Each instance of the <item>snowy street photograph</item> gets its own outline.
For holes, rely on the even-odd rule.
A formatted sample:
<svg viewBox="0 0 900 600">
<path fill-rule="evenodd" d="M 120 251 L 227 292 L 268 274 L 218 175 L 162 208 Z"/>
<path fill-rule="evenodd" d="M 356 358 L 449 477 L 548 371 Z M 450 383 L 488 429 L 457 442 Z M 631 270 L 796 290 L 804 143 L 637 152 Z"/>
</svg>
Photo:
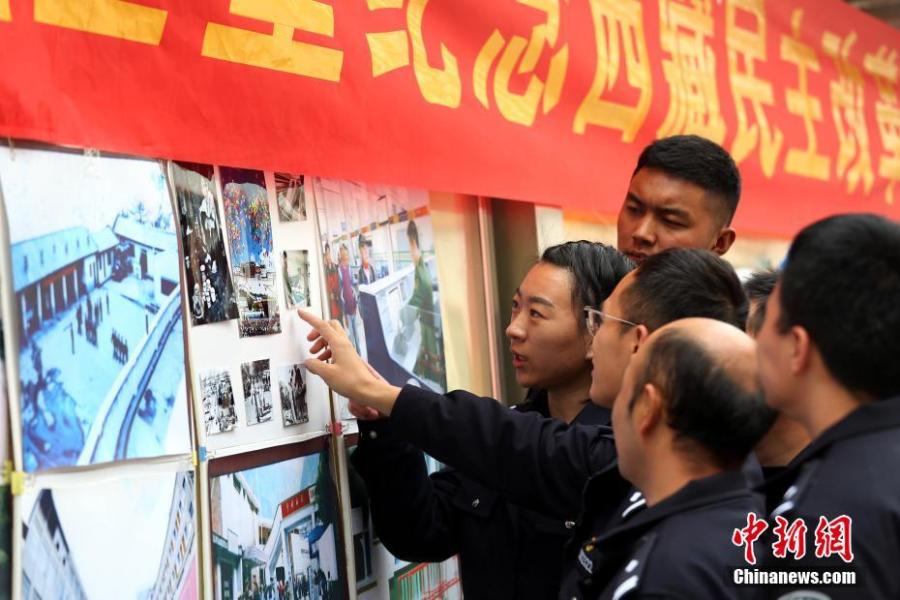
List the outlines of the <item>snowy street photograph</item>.
<svg viewBox="0 0 900 600">
<path fill-rule="evenodd" d="M 19 320 L 13 329 L 18 338 L 24 468 L 29 472 L 133 458 L 153 457 L 190 451 L 177 239 L 169 194 L 161 166 L 155 161 L 88 155 L 79 152 L 1 147 L 0 152 L 0 178 L 9 226 L 15 307 Z"/>
</svg>

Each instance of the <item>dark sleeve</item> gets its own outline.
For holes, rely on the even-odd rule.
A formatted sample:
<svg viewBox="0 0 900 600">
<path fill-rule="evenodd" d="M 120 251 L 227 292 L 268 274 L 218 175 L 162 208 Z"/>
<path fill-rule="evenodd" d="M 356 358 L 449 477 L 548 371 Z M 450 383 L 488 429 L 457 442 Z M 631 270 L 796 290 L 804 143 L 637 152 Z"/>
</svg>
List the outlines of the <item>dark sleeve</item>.
<svg viewBox="0 0 900 600">
<path fill-rule="evenodd" d="M 458 553 L 455 533 L 455 511 L 451 501 L 459 483 L 459 475 L 452 471 L 443 471 L 429 477 L 423 453 L 397 438 L 392 432 L 390 420 L 360 421 L 360 443 L 351 460 L 366 486 L 375 530 L 385 547 L 398 558 L 413 562 L 440 562 Z"/>
<path fill-rule="evenodd" d="M 610 428 L 601 426 L 569 425 L 554 419 L 546 419 L 537 414 L 514 411 L 491 399 L 478 397 L 465 391 L 456 391 L 443 395 L 406 385 L 398 397 L 390 418 L 398 435 L 440 461 L 457 468 L 463 474 L 510 497 L 516 503 L 557 517 L 570 518 L 581 511 L 583 489 L 590 476 L 611 464 L 616 456 Z"/>
</svg>

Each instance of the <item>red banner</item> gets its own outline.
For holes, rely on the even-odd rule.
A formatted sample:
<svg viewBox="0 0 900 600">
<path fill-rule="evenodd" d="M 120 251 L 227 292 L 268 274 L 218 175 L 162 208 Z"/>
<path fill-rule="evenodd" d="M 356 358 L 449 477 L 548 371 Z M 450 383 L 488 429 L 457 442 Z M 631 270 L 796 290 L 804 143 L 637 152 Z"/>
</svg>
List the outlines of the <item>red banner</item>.
<svg viewBox="0 0 900 600">
<path fill-rule="evenodd" d="M 0 134 L 147 156 L 339 177 L 517 199 L 605 213 L 617 211 L 640 148 L 657 137 L 696 132 L 723 144 L 738 159 L 746 185 L 735 225 L 745 232 L 789 234 L 808 221 L 833 212 L 867 209 L 900 218 L 900 84 L 897 71 L 900 33 L 837 0 L 371 0 L 139 0 L 0 0 Z"/>
</svg>

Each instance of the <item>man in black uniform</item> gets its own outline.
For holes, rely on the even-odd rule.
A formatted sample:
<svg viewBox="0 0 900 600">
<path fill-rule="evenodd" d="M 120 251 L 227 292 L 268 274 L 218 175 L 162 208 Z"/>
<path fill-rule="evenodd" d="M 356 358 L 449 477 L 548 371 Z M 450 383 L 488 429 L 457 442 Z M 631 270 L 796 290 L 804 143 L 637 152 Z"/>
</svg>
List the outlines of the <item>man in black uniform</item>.
<svg viewBox="0 0 900 600">
<path fill-rule="evenodd" d="M 855 586 L 802 587 L 809 598 L 900 598 L 900 419 L 900 225 L 876 215 L 855 214 L 826 218 L 804 229 L 793 241 L 782 276 L 769 301 L 763 327 L 758 338 L 760 374 L 769 404 L 801 422 L 813 440 L 782 475 L 767 484 L 768 489 L 787 490 L 769 519 L 770 533 L 777 517 L 805 524 L 808 547 L 801 561 L 789 554 L 777 564 L 789 563 L 792 568 L 818 567 L 855 572 Z"/>
<path fill-rule="evenodd" d="M 647 507 L 586 541 L 578 550 L 577 567 L 567 591 L 574 597 L 610 599 L 629 598 L 671 598 L 719 600 L 736 597 L 737 590 L 729 584 L 730 567 L 742 561 L 742 550 L 731 543 L 731 530 L 746 520 L 747 513 L 762 511 L 762 499 L 750 491 L 739 468 L 768 425 L 770 414 L 758 389 L 755 344 L 745 333 L 721 322 L 707 319 L 684 319 L 654 331 L 630 361 L 612 412 L 620 472 L 645 495 Z"/>
<path fill-rule="evenodd" d="M 582 512 L 582 492 L 593 475 L 600 484 L 588 483 L 588 498 L 592 489 L 601 489 L 603 504 L 585 503 L 586 514 L 579 522 L 575 537 L 579 541 L 609 525 L 618 506 L 631 488 L 615 471 L 615 450 L 610 428 L 602 427 L 569 426 L 531 414 L 518 414 L 490 401 L 458 390 L 443 396 L 408 386 L 402 390 L 375 379 L 357 356 L 344 346 L 345 336 L 334 327 L 306 313 L 301 313 L 324 337 L 313 345 L 314 354 L 328 345 L 324 359 L 336 351 L 337 366 L 310 361 L 309 370 L 322 375 L 335 390 L 388 414 L 396 408 L 390 422 L 398 435 L 478 481 L 510 496 L 518 503 L 567 520 Z M 673 249 L 648 258 L 637 270 L 625 277 L 604 305 L 608 309 L 622 306 L 621 322 L 615 321 L 609 313 L 601 328 L 614 328 L 612 339 L 624 338 L 625 353 L 633 353 L 649 332 L 675 319 L 693 316 L 708 316 L 742 327 L 746 316 L 746 300 L 732 267 L 713 254 L 702 250 Z M 594 344 L 595 378 L 600 364 L 613 357 Z M 623 376 L 621 372 L 615 377 L 617 387 Z M 623 371 L 627 361 L 617 361 Z"/>
<path fill-rule="evenodd" d="M 361 440 L 351 459 L 368 492 L 375 530 L 385 547 L 399 558 L 414 562 L 438 562 L 459 555 L 463 594 L 467 599 L 516 600 L 542 600 L 555 597 L 561 579 L 563 551 L 577 512 L 567 519 L 548 516 L 514 504 L 494 490 L 449 467 L 428 476 L 423 453 L 392 434 L 390 419 L 365 420 L 366 414 L 357 412 Z M 587 356 L 591 341 L 582 312 L 583 306 L 600 304 L 634 265 L 617 250 L 599 243 L 580 241 L 551 246 L 528 272 L 514 294 L 511 320 L 506 332 L 514 353 L 517 381 L 524 387 L 543 388 L 515 410 L 582 424 L 609 425 L 610 410 L 591 403 L 587 395 L 591 384 L 591 364 Z"/>
</svg>

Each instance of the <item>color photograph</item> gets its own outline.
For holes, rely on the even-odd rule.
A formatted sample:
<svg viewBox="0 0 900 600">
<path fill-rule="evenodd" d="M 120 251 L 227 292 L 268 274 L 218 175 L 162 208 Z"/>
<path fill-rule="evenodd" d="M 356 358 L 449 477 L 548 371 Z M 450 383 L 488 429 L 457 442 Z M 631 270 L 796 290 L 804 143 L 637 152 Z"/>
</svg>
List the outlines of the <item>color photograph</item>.
<svg viewBox="0 0 900 600">
<path fill-rule="evenodd" d="M 92 600 L 139 600 L 156 599 L 193 600 L 199 598 L 194 472 L 186 471 L 175 473 L 160 473 L 126 476 L 112 480 L 56 489 L 29 489 L 23 496 L 23 540 L 21 569 L 23 598 L 58 598 Z"/>
<path fill-rule="evenodd" d="M 280 395 L 282 409 L 283 425 L 287 426 L 305 423 L 309 421 L 307 401 L 306 370 L 304 366 L 299 364 L 279 367 L 278 371 Z"/>
<path fill-rule="evenodd" d="M 280 222 L 304 221 L 307 217 L 305 193 L 305 175 L 294 175 L 275 172 L 274 177 L 279 218 Z"/>
<path fill-rule="evenodd" d="M 247 425 L 255 425 L 272 420 L 273 406 L 271 388 L 270 365 L 269 359 L 265 359 L 242 364 L 241 368 L 245 408 L 245 416 Z"/>
<path fill-rule="evenodd" d="M 319 449 L 308 455 L 295 446 L 264 450 L 244 455 L 215 460 L 210 463 L 210 491 L 213 585 L 212 598 L 255 598 L 329 600 L 342 600 L 347 596 L 343 557 L 338 530 L 339 518 L 336 489 L 331 475 L 327 450 L 321 450 L 324 442 L 314 440 Z"/>
<path fill-rule="evenodd" d="M 229 372 L 224 369 L 210 369 L 199 374 L 202 409 L 204 427 L 207 435 L 212 435 L 233 430 L 237 422 L 234 393 Z"/>
<path fill-rule="evenodd" d="M 78 152 L 22 148 L 0 150 L 0 176 L 9 227 L 17 331 L 19 343 L 20 406 L 24 468 L 28 472 L 132 458 L 142 458 L 190 451 L 177 236 L 169 194 L 160 164 L 153 161 L 90 155 Z"/>
<path fill-rule="evenodd" d="M 218 203 L 215 197 L 212 166 L 173 162 L 170 166 L 176 197 L 184 255 L 184 268 L 192 323 L 195 326 L 238 318 L 238 313 L 225 248 L 224 236 L 220 222 Z"/>
<path fill-rule="evenodd" d="M 325 286 L 331 318 L 341 321 L 357 351 L 387 380 L 396 385 L 412 384 L 439 392 L 447 390 L 436 255 L 427 192 L 386 186 L 364 186 L 354 182 L 315 178 L 314 183 L 324 268 Z"/>
<path fill-rule="evenodd" d="M 240 337 L 245 337 L 281 333 L 278 305 L 275 294 L 275 263 L 272 254 L 273 249 L 271 220 L 263 172 L 221 167 L 220 172 L 227 233 L 231 254 L 233 282 L 237 289 Z"/>
<path fill-rule="evenodd" d="M 282 252 L 282 259 L 283 287 L 285 296 L 286 306 L 290 308 L 297 307 L 307 307 L 311 305 L 309 292 L 310 288 L 309 275 L 309 265 L 308 250 L 287 250 Z"/>
</svg>

